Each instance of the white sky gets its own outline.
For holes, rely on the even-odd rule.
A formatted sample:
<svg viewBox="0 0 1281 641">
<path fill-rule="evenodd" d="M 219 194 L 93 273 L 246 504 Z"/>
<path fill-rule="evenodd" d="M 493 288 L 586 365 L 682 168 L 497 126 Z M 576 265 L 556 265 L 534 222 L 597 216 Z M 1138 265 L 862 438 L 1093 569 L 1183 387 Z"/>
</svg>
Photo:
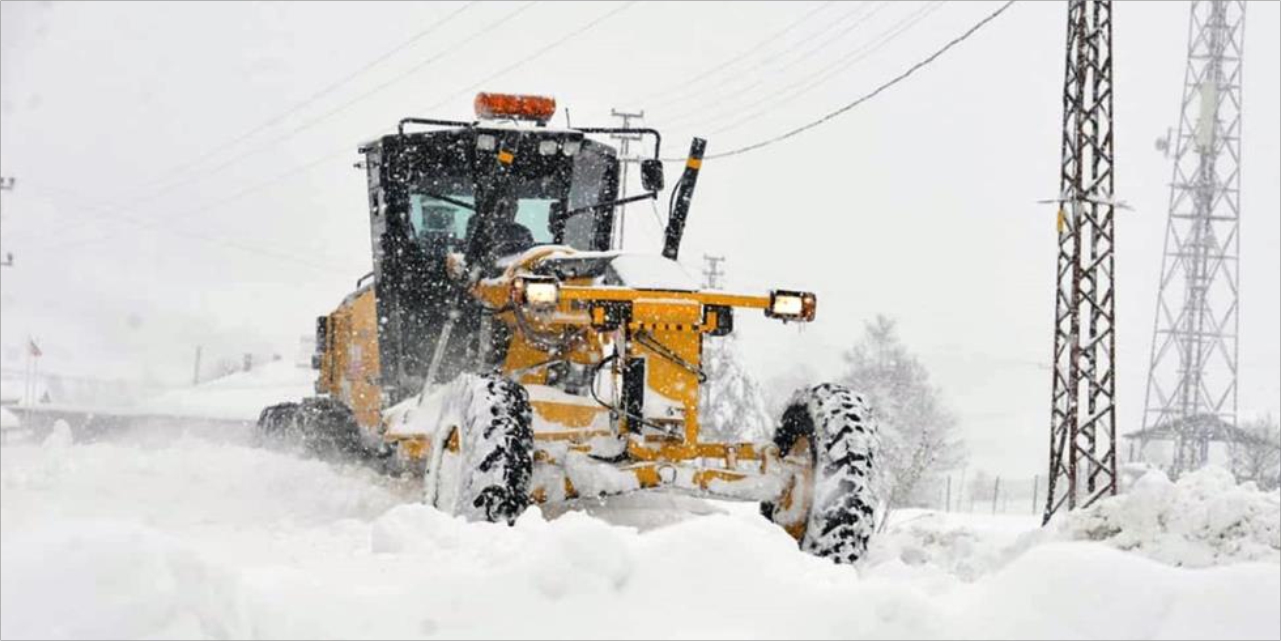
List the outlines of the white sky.
<svg viewBox="0 0 1281 641">
<path fill-rule="evenodd" d="M 778 40 L 769 37 L 819 3 L 541 3 L 481 3 L 307 106 L 229 147 L 229 143 L 354 72 L 463 5 L 455 3 L 2 3 L 0 16 L 0 169 L 19 182 L 3 199 L 2 249 L 16 254 L 17 267 L 0 269 L 0 355 L 6 368 L 20 367 L 26 335 L 40 338 L 48 371 L 182 382 L 198 342 L 214 357 L 273 349 L 286 354 L 370 267 L 364 188 L 355 147 L 408 115 L 468 119 L 475 90 L 547 93 L 571 110 L 574 124 L 610 124 L 609 107 L 647 110 L 646 124 L 664 130 L 668 154 L 682 154 L 694 134 L 709 138 L 709 153 L 756 141 L 843 105 L 916 61 L 998 6 L 994 2 L 944 4 L 880 48 L 869 47 L 882 32 L 931 5 L 904 2 L 826 5 Z M 875 313 L 892 314 L 961 417 L 973 465 L 1021 477 L 1044 471 L 1048 425 L 1055 240 L 1053 207 L 1034 204 L 1057 191 L 1065 3 L 1022 3 L 912 79 L 823 127 L 769 149 L 704 165 L 682 255 L 694 272 L 704 251 L 728 256 L 729 284 L 735 289 L 806 288 L 820 293 L 819 319 L 803 331 L 751 318 L 739 321 L 750 365 L 763 378 L 805 360 L 826 377 L 839 372 L 841 352 Z M 1171 166 L 1152 145 L 1177 119 L 1185 62 L 1188 2 L 1119 3 L 1114 10 L 1118 196 L 1133 206 L 1117 222 L 1120 430 L 1137 428 L 1142 403 Z M 1281 201 L 1278 3 L 1249 3 L 1245 48 L 1240 401 L 1241 413 L 1281 412 Z M 643 205 L 630 210 L 629 249 L 658 249 L 654 215 Z M 746 56 L 696 84 L 688 80 L 746 51 Z M 617 10 L 590 30 L 562 38 Z M 797 98 L 826 68 L 835 70 Z"/>
</svg>

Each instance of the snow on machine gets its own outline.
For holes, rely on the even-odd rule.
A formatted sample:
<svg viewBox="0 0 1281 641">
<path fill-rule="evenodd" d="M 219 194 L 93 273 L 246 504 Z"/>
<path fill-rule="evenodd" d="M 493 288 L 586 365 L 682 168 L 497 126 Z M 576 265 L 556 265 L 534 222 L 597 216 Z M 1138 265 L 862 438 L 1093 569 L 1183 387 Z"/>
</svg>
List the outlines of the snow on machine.
<svg viewBox="0 0 1281 641">
<path fill-rule="evenodd" d="M 696 138 L 673 193 L 662 254 L 634 254 L 611 250 L 618 205 L 657 197 L 664 183 L 659 132 L 651 129 L 555 128 L 546 124 L 556 110 L 552 98 L 481 93 L 476 100 L 476 122 L 405 118 L 396 132 L 361 146 L 368 184 L 373 270 L 317 327 L 317 396 L 263 409 L 258 426 L 264 435 L 296 434 L 313 450 L 369 457 L 396 471 L 422 477 L 425 501 L 445 511 L 480 520 L 512 522 L 528 505 L 655 490 L 761 503 L 762 513 L 796 538 L 802 549 L 838 562 L 852 562 L 864 552 L 873 526 L 872 470 L 877 442 L 875 419 L 858 394 L 826 383 L 795 393 L 770 442 L 711 442 L 700 439 L 699 391 L 706 378 L 701 364 L 704 337 L 731 333 L 736 310 L 757 310 L 784 322 L 812 322 L 817 300 L 813 293 L 778 290 L 759 296 L 700 290 L 676 261 L 706 142 Z M 653 140 L 653 157 L 640 163 L 644 195 L 620 196 L 620 160 L 615 149 L 588 136 L 623 132 Z"/>
</svg>

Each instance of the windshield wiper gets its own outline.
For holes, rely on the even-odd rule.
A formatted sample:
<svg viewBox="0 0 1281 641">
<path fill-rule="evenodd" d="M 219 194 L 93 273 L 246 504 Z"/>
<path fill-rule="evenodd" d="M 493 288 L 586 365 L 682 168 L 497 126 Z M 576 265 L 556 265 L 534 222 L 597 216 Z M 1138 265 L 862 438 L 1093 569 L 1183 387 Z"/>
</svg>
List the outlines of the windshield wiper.
<svg viewBox="0 0 1281 641">
<path fill-rule="evenodd" d="M 565 212 L 564 216 L 567 218 L 574 215 L 599 208 L 608 207 L 613 207 L 618 205 L 650 199 L 657 199 L 657 192 L 647 192 L 647 193 L 635 196 L 628 197 L 609 202 L 602 203 L 576 208 Z"/>
<path fill-rule="evenodd" d="M 464 208 L 472 211 L 476 211 L 475 205 L 464 201 L 426 191 L 418 190 L 418 193 L 440 201 Z"/>
</svg>

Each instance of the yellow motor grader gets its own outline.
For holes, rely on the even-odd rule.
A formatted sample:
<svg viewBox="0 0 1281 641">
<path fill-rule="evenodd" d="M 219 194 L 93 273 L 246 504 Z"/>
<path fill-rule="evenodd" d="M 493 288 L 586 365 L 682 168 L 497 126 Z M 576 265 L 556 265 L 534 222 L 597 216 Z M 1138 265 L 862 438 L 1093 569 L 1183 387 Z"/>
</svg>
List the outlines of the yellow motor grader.
<svg viewBox="0 0 1281 641">
<path fill-rule="evenodd" d="M 706 142 L 695 137 L 683 173 L 671 193 L 662 253 L 628 253 L 611 249 L 618 206 L 657 197 L 664 187 L 660 132 L 650 129 L 556 128 L 547 124 L 557 108 L 550 97 L 479 94 L 473 122 L 405 118 L 394 133 L 361 146 L 367 176 L 373 270 L 335 310 L 317 321 L 316 396 L 263 409 L 258 426 L 265 436 L 295 435 L 312 450 L 368 457 L 392 472 L 422 477 L 425 502 L 467 518 L 511 522 L 529 505 L 655 490 L 761 503 L 761 513 L 784 528 L 810 553 L 849 563 L 862 555 L 873 527 L 876 422 L 859 395 L 827 383 L 796 392 L 768 442 L 711 442 L 700 439 L 699 391 L 707 379 L 702 366 L 703 338 L 731 333 L 737 311 L 754 309 L 783 322 L 810 322 L 816 314 L 815 294 L 781 289 L 757 296 L 700 290 L 676 261 Z M 619 195 L 620 161 L 616 149 L 591 138 L 620 132 L 652 140 L 653 157 L 640 162 L 643 195 Z"/>
</svg>

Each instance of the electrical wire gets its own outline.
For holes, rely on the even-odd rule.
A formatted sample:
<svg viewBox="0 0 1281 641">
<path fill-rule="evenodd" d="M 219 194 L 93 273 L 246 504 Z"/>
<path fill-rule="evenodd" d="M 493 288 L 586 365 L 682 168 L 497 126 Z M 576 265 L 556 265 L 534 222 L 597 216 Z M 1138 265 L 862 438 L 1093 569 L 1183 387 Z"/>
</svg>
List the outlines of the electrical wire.
<svg viewBox="0 0 1281 641">
<path fill-rule="evenodd" d="M 775 136 L 724 152 L 704 156 L 704 160 L 730 157 L 744 154 L 791 138 L 826 123 L 877 96 L 886 90 L 909 77 L 917 71 L 933 62 L 949 50 L 970 37 L 1008 9 L 1017 0 L 1008 0 L 1005 4 L 925 58 L 916 63 L 903 72 L 853 101 L 814 120 Z M 685 158 L 662 158 L 666 162 L 684 162 Z"/>
<path fill-rule="evenodd" d="M 943 0 L 937 0 L 922 7 L 875 36 L 872 41 L 835 61 L 814 74 L 797 79 L 771 95 L 776 100 L 756 105 L 755 109 L 743 114 L 738 118 L 713 130 L 713 134 L 735 129 L 775 111 L 780 106 L 790 103 L 814 89 L 826 83 L 832 78 L 893 42 L 943 6 Z M 791 91 L 800 85 L 800 90 Z"/>
<path fill-rule="evenodd" d="M 684 97 L 669 101 L 659 100 L 658 105 L 668 104 L 675 105 L 696 97 L 714 93 L 720 88 L 732 85 L 745 79 L 759 78 L 761 69 L 769 66 L 788 56 L 794 51 L 804 45 L 812 43 L 829 31 L 839 26 L 851 17 L 856 17 L 872 5 L 866 2 L 857 2 L 851 10 L 825 22 L 815 32 L 803 34 L 793 42 L 787 45 L 780 51 L 773 53 L 763 49 L 761 58 L 752 64 L 750 68 L 737 73 L 721 73 L 709 83 L 700 83 L 692 93 L 687 93 Z M 669 123 L 703 111 L 703 107 L 697 103 L 669 118 L 664 118 L 665 122 Z M 889 0 L 882 0 L 874 6 L 885 6 Z M 829 43 L 831 39 L 821 41 L 820 48 Z"/>
<path fill-rule="evenodd" d="M 779 104 L 791 101 L 794 89 L 810 83 L 804 91 L 831 78 L 834 70 L 842 70 L 884 46 L 942 5 L 942 0 L 931 3 L 925 3 L 867 41 L 842 54 L 833 61 L 814 71 L 793 76 L 784 76 L 786 83 L 781 87 L 753 93 L 754 89 L 767 81 L 765 77 L 759 77 L 752 83 L 727 96 L 717 99 L 714 109 L 688 112 L 681 117 L 669 121 L 668 125 L 688 129 L 701 129 L 705 123 L 723 123 L 730 115 L 737 119 L 732 121 L 735 126 L 773 112 Z M 889 3 L 885 3 L 852 27 L 856 27 L 875 17 Z M 711 135 L 734 127 L 722 126 L 707 133 Z"/>
<path fill-rule="evenodd" d="M 1010 0 L 999 8 L 928 56 L 861 97 L 817 119 L 773 137 L 727 151 L 705 156 L 705 160 L 736 156 L 783 141 L 826 123 L 869 100 L 909 77 L 920 69 L 930 64 L 953 47 L 967 39 L 1008 9 L 1016 0 Z M 166 218 L 165 223 L 194 216 L 224 204 L 238 200 L 289 178 L 310 170 L 339 155 L 349 153 L 349 145 L 344 145 L 342 149 L 299 165 L 273 177 L 184 213 Z M 488 76 L 482 83 L 509 72 L 550 51 L 569 39 L 593 27 L 609 17 L 629 7 L 630 3 L 605 14 L 539 51 L 535 54 Z M 42 249 L 50 250 L 99 242 L 112 238 L 114 233 L 101 236 L 53 244 Z M 205 241 L 247 251 L 260 251 L 233 241 L 204 237 L 200 237 Z M 141 225 L 158 226 L 160 223 L 149 223 L 138 219 L 131 222 Z M 669 162 L 683 162 L 685 158 L 663 158 Z M 471 89 L 469 88 L 456 93 L 438 105 Z M 521 7 L 518 11 L 528 8 L 531 3 Z M 189 233 L 193 238 L 199 235 Z"/>
<path fill-rule="evenodd" d="M 754 43 L 737 54 L 706 70 L 668 89 L 646 95 L 641 99 L 632 102 L 649 102 L 660 105 L 665 104 L 672 104 L 672 99 L 680 100 L 679 96 L 686 95 L 685 88 L 695 86 L 702 80 L 727 68 L 747 58 L 764 47 L 770 44 L 834 3 L 829 1 L 823 3 L 804 14 L 799 18 L 763 39 Z M 654 96 L 661 96 L 666 94 L 669 98 L 655 101 L 651 100 Z"/>
<path fill-rule="evenodd" d="M 94 204 L 83 198 L 65 191 L 36 184 L 37 191 L 59 192 L 66 195 L 75 196 L 81 209 L 90 209 L 116 222 L 121 222 L 139 228 L 187 240 L 192 240 L 274 259 L 291 262 L 313 269 L 325 269 L 337 272 L 337 261 L 321 256 L 313 255 L 309 258 L 226 237 L 176 229 L 135 217 L 121 211 L 114 210 Z M 79 239 L 50 245 L 38 245 L 33 249 L 48 250 L 78 245 Z M 47 202 L 56 203 L 54 199 L 37 193 L 35 197 Z"/>
<path fill-rule="evenodd" d="M 424 29 L 350 73 L 318 90 L 293 106 L 190 160 L 171 168 L 164 177 L 143 186 L 148 187 L 166 183 L 168 177 L 182 173 L 225 150 L 234 146 L 282 121 L 369 71 L 383 62 L 422 39 L 434 33 L 467 10 L 476 5 L 478 0 L 471 0 Z"/>
<path fill-rule="evenodd" d="M 301 133 L 323 122 L 378 93 L 396 84 L 405 78 L 426 68 L 432 64 L 507 23 L 534 6 L 537 2 L 531 1 L 502 16 L 480 29 L 474 32 L 462 41 L 440 51 L 388 80 L 373 87 L 277 137 L 237 154 L 210 168 L 169 184 L 164 187 L 138 199 L 139 202 L 148 202 L 178 187 L 207 180 L 245 159 L 280 145 Z"/>
<path fill-rule="evenodd" d="M 774 69 L 768 70 L 755 70 L 749 75 L 726 74 L 720 82 L 706 87 L 710 92 L 719 87 L 730 86 L 746 79 L 749 83 L 714 97 L 708 101 L 721 111 L 733 112 L 738 110 L 735 100 L 740 97 L 756 98 L 750 92 L 771 77 L 779 77 L 819 52 L 826 49 L 875 17 L 891 3 L 885 1 L 873 4 L 857 6 L 854 10 L 828 23 L 827 27 L 795 43 L 782 52 L 762 62 L 763 67 L 772 59 L 776 60 L 788 55 L 801 45 L 813 43 L 822 34 L 840 25 L 849 17 L 858 18 L 829 37 L 817 41 L 817 45 L 809 48 L 798 57 Z M 663 119 L 667 127 L 678 127 L 684 122 L 709 118 L 709 109 L 704 105 L 695 105 L 690 108 Z"/>
<path fill-rule="evenodd" d="M 236 200 L 286 179 L 314 168 L 325 162 L 350 153 L 350 144 L 345 143 L 341 148 L 286 171 L 230 196 L 178 215 L 166 217 L 165 222 L 170 223 L 193 216 L 223 204 Z M 433 105 L 429 109 L 437 107 L 483 84 L 532 62 L 545 55 L 571 39 L 597 26 L 602 22 L 635 4 L 633 0 L 594 19 L 530 55 L 520 57 L 518 61 L 488 76 L 479 83 L 461 90 Z M 113 238 L 116 234 L 107 234 L 99 236 L 55 245 L 48 249 L 102 242 Z M 536 3 L 530 2 L 472 36 L 479 35 L 514 17 Z M 389 83 L 385 83 L 361 96 L 370 95 Z M 383 130 L 380 135 L 393 133 L 395 128 Z M 400 77 L 415 72 L 416 68 L 408 71 Z M 425 66 L 430 60 L 417 67 Z"/>
<path fill-rule="evenodd" d="M 186 219 L 228 203 L 235 201 L 279 183 L 284 180 L 299 175 L 317 167 L 326 161 L 334 159 L 336 155 L 332 154 L 294 167 L 267 180 L 257 183 L 230 195 L 207 203 L 202 206 L 166 218 L 162 221 L 153 222 L 149 220 L 138 219 L 148 225 L 172 224 L 174 221 Z M 74 240 L 41 247 L 38 249 L 47 250 L 60 249 L 105 241 L 117 237 L 117 233 L 108 233 L 99 236 Z M 344 145 L 342 154 L 349 153 L 349 146 Z"/>
<path fill-rule="evenodd" d="M 474 83 L 427 107 L 428 111 L 442 106 L 462 95 L 469 93 L 504 75 L 538 59 L 572 39 L 594 28 L 605 21 L 635 5 L 638 0 L 631 0 L 610 11 L 603 14 L 529 55 L 520 57 L 516 62 L 487 76 L 481 80 Z"/>
</svg>

